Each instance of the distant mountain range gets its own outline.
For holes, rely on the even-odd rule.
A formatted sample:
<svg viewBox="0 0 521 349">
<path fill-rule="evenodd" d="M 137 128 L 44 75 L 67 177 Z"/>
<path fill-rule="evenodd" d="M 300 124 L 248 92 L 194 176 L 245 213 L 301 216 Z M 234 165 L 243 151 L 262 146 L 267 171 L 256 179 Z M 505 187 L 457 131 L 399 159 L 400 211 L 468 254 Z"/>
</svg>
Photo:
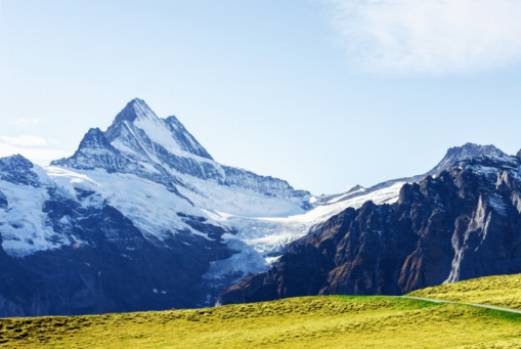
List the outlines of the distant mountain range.
<svg viewBox="0 0 521 349">
<path fill-rule="evenodd" d="M 399 293 L 427 285 L 493 273 L 521 271 L 521 251 L 517 237 L 519 214 L 519 158 L 505 154 L 495 147 L 470 144 L 450 149 L 440 163 L 426 174 L 384 182 L 369 188 L 358 186 L 344 193 L 319 197 L 291 187 L 286 181 L 218 163 L 175 116 L 159 118 L 142 99 L 134 99 L 127 104 L 106 131 L 95 128 L 88 131 L 71 157 L 54 161 L 48 167 L 40 167 L 19 155 L 0 159 L 0 316 L 95 313 L 206 306 L 218 301 L 233 302 L 268 299 L 293 295 L 342 292 L 357 293 Z"/>
</svg>

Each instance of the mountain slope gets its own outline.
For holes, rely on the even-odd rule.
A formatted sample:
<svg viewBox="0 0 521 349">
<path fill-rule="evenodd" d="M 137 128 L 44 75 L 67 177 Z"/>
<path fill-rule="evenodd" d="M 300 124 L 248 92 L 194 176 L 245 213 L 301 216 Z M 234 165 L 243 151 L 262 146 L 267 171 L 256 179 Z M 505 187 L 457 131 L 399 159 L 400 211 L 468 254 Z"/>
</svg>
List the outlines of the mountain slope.
<svg viewBox="0 0 521 349">
<path fill-rule="evenodd" d="M 496 154 L 461 159 L 434 178 L 429 176 L 417 183 L 406 184 L 401 188 L 398 201 L 393 204 L 376 205 L 368 201 L 360 209 L 349 208 L 318 226 L 306 236 L 290 245 L 280 259 L 269 271 L 249 277 L 227 290 L 222 297 L 223 303 L 265 300 L 293 296 L 336 293 L 363 294 L 402 294 L 418 288 L 485 275 L 521 272 L 521 237 L 518 233 L 521 228 L 520 201 L 521 189 L 520 162 L 517 158 Z"/>
<path fill-rule="evenodd" d="M 226 246 L 221 237 L 227 231 L 200 220 L 196 223 L 205 227 L 204 233 L 194 234 L 186 229 L 180 229 L 162 240 L 152 239 L 133 221 L 110 203 L 99 193 L 78 185 L 71 187 L 62 186 L 40 169 L 21 157 L 1 159 L 2 163 L 17 164 L 17 182 L 10 181 L 12 177 L 3 174 L 0 189 L 7 199 L 7 206 L 0 211 L 0 230 L 1 234 L 0 267 L 0 307 L 2 315 L 70 314 L 131 310 L 162 309 L 172 307 L 186 307 L 202 304 L 208 295 L 208 287 L 202 276 L 212 261 L 229 257 L 234 253 Z M 141 190 L 148 190 L 145 185 L 135 187 Z M 186 217 L 185 222 L 189 223 L 192 218 Z"/>
</svg>

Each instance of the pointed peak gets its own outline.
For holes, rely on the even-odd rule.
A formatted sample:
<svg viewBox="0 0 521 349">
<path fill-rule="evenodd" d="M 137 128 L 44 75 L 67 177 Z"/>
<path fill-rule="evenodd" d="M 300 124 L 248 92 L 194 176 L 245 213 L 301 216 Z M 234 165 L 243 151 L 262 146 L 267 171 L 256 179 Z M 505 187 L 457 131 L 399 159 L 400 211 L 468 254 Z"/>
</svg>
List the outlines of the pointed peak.
<svg viewBox="0 0 521 349">
<path fill-rule="evenodd" d="M 80 141 L 79 149 L 88 148 L 93 148 L 106 147 L 110 147 L 110 145 L 104 134 L 102 130 L 98 128 L 91 128 L 84 136 L 81 142 Z"/>
<path fill-rule="evenodd" d="M 128 104 L 146 104 L 146 103 L 143 99 L 136 97 L 132 99 Z"/>
<path fill-rule="evenodd" d="M 125 121 L 133 122 L 135 120 L 139 118 L 148 118 L 146 117 L 158 118 L 154 111 L 153 111 L 143 99 L 135 98 L 126 104 L 126 106 L 117 114 L 113 124 L 119 123 Z"/>
<path fill-rule="evenodd" d="M 91 128 L 83 137 L 76 151 L 71 157 L 59 159 L 51 162 L 51 166 L 59 166 L 80 169 L 104 168 L 108 171 L 115 171 L 124 161 L 118 151 L 110 144 L 103 131 L 98 128 Z"/>
</svg>

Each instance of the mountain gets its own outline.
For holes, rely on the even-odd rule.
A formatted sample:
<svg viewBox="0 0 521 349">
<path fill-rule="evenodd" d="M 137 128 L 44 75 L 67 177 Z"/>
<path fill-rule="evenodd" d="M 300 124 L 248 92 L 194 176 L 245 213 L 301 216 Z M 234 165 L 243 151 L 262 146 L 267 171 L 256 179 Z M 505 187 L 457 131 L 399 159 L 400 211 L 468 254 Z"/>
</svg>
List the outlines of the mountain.
<svg viewBox="0 0 521 349">
<path fill-rule="evenodd" d="M 75 314 L 191 307 L 213 304 L 215 297 L 220 290 L 245 274 L 265 270 L 267 263 L 264 255 L 255 248 L 256 244 L 242 235 L 258 217 L 273 217 L 304 213 L 311 207 L 309 192 L 293 189 L 286 181 L 218 163 L 174 116 L 159 118 L 142 99 L 134 99 L 119 113 L 106 131 L 95 128 L 88 131 L 71 157 L 54 161 L 43 169 L 19 155 L 0 159 L 0 279 L 0 315 L 28 315 Z M 237 216 L 242 218 L 243 226 L 236 226 L 227 220 Z M 264 236 L 278 233 L 269 230 Z"/>
<path fill-rule="evenodd" d="M 248 277 L 224 292 L 220 298 L 223 303 L 247 302 L 306 295 L 342 293 L 353 294 L 402 294 L 419 288 L 486 275 L 521 272 L 521 160 L 517 157 L 509 156 L 494 147 L 468 144 L 461 147 L 451 148 L 441 162 L 423 178 L 401 185 L 396 201 L 379 205 L 367 200 L 360 208 L 348 208 L 316 227 L 306 236 L 290 244 L 277 262 L 266 272 Z"/>
<path fill-rule="evenodd" d="M 117 115 L 113 123 L 106 132 L 92 128 L 85 136 L 73 157 L 52 162 L 52 165 L 79 170 L 104 169 L 108 172 L 133 174 L 163 184 L 175 192 L 175 186 L 181 186 L 187 190 L 196 191 L 188 176 L 203 180 L 210 180 L 219 185 L 244 189 L 266 196 L 278 197 L 291 200 L 305 208 L 310 194 L 304 191 L 296 191 L 285 181 L 271 177 L 259 176 L 251 172 L 217 163 L 206 150 L 185 128 L 174 115 L 164 119 L 159 118 L 142 99 L 134 99 Z"/>
<path fill-rule="evenodd" d="M 133 99 L 115 117 L 108 129 L 92 128 L 86 133 L 75 152 L 70 157 L 53 161 L 50 166 L 41 167 L 18 155 L 0 159 L 0 281 L 0 316 L 79 314 L 195 307 L 213 305 L 222 291 L 249 275 L 257 275 L 252 280 L 263 280 L 263 275 L 277 275 L 273 270 L 286 270 L 285 262 L 292 252 L 299 264 L 313 263 L 315 257 L 293 252 L 300 245 L 312 254 L 323 248 L 322 239 L 314 240 L 332 222 L 345 222 L 342 226 L 352 226 L 346 221 L 352 216 L 368 240 L 372 233 L 364 224 L 375 224 L 358 214 L 371 209 L 370 217 L 400 221 L 399 214 L 421 217 L 437 207 L 433 204 L 417 212 L 396 211 L 395 207 L 402 207 L 403 192 L 430 180 L 438 181 L 448 174 L 476 163 L 490 186 L 494 179 L 490 174 L 500 168 L 516 168 L 520 160 L 493 147 L 469 144 L 450 150 L 438 166 L 423 175 L 391 180 L 367 188 L 358 186 L 344 193 L 315 197 L 306 191 L 294 189 L 287 181 L 219 163 L 175 116 L 159 117 L 142 99 Z M 352 256 L 341 249 L 329 252 L 320 268 L 322 275 L 341 262 L 350 263 Z M 407 234 L 398 229 L 390 235 L 405 246 L 420 239 L 415 225 Z M 321 290 L 330 284 L 313 281 L 316 270 L 304 269 L 302 276 Z M 449 281 L 465 277 L 466 269 L 461 267 L 454 272 Z M 471 213 L 458 211 L 472 204 L 468 203 L 446 209 L 462 215 Z M 292 292 L 291 282 L 277 276 L 278 282 Z M 340 240 L 346 232 L 342 229 L 334 235 Z M 426 284 L 440 278 L 424 277 Z M 340 242 L 333 239 L 327 246 L 337 246 Z M 299 276 L 289 268 L 290 279 Z M 362 244 L 370 253 L 374 253 L 369 244 Z M 345 281 L 347 286 L 356 277 L 350 276 Z M 408 281 L 411 288 L 421 284 Z M 357 259 L 366 269 L 365 259 Z M 385 284 L 385 292 L 395 286 Z M 510 215 L 505 221 L 513 224 Z M 427 195 L 424 202 L 434 199 Z M 482 190 L 481 185 L 471 190 Z"/>
</svg>

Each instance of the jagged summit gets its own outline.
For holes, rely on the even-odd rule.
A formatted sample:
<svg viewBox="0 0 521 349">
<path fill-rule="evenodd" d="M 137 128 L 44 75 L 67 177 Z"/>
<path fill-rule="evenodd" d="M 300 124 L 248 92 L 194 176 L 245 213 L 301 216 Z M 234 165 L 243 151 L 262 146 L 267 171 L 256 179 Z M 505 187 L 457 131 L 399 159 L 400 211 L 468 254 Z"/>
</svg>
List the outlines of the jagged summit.
<svg viewBox="0 0 521 349">
<path fill-rule="evenodd" d="M 468 158 L 481 156 L 496 157 L 501 157 L 508 156 L 503 151 L 493 145 L 482 145 L 468 142 L 461 146 L 457 147 L 452 147 L 448 149 L 446 157 L 459 158 Z"/>
<path fill-rule="evenodd" d="M 308 192 L 295 190 L 285 181 L 267 176 L 260 176 L 245 170 L 219 164 L 174 115 L 161 119 L 142 99 L 134 98 L 116 116 L 111 126 L 104 132 L 96 128 L 90 130 L 84 137 L 74 155 L 68 158 L 52 162 L 54 166 L 65 167 L 82 170 L 104 169 L 108 172 L 131 174 L 163 184 L 173 192 L 177 186 L 183 186 L 186 190 L 197 191 L 199 184 L 192 184 L 193 177 L 204 180 L 212 180 L 212 185 L 240 187 L 244 190 L 249 190 L 270 198 L 277 197 L 293 200 L 298 203 L 299 207 L 307 205 Z"/>
<path fill-rule="evenodd" d="M 110 144 L 105 135 L 99 128 L 91 128 L 85 135 L 80 143 L 79 147 L 71 157 L 57 160 L 51 162 L 51 166 L 61 166 L 79 169 L 86 169 L 103 168 L 109 172 L 115 172 L 125 167 L 129 161 L 116 149 Z"/>
<path fill-rule="evenodd" d="M 172 116 L 165 119 L 160 118 L 148 105 L 143 99 L 135 98 L 128 103 L 117 115 L 114 121 L 104 134 L 108 141 L 123 152 L 127 152 L 131 149 L 142 157 L 145 154 L 153 154 L 159 151 L 164 153 L 165 151 L 174 155 L 184 157 L 200 157 L 213 160 L 206 150 L 186 129 L 178 119 Z"/>
<path fill-rule="evenodd" d="M 163 120 L 152 110 L 144 100 L 135 97 L 118 113 L 110 127 L 104 132 L 98 128 L 92 128 L 87 132 L 73 156 L 69 158 L 53 161 L 53 165 L 85 169 L 90 168 L 104 168 L 113 171 L 129 162 L 140 163 L 149 163 L 153 167 L 158 164 L 162 165 L 167 164 L 177 159 L 177 163 L 189 161 L 181 159 L 188 159 L 192 162 L 197 161 L 212 161 L 213 159 L 203 146 L 190 134 L 179 120 L 174 115 Z"/>
<path fill-rule="evenodd" d="M 138 118 L 155 117 L 157 118 L 157 116 L 154 112 L 143 99 L 135 98 L 128 102 L 126 106 L 117 114 L 113 124 L 118 123 L 125 121 L 132 122 Z"/>
<path fill-rule="evenodd" d="M 463 145 L 449 148 L 446 154 L 434 169 L 429 172 L 433 174 L 438 174 L 464 161 L 478 159 L 484 159 L 486 158 L 499 161 L 504 161 L 509 162 L 513 160 L 513 157 L 505 153 L 501 150 L 493 145 L 481 145 L 473 143 L 466 143 Z"/>
<path fill-rule="evenodd" d="M 106 147 L 110 146 L 102 130 L 98 128 L 91 128 L 85 135 L 81 142 L 79 147 L 80 149 L 85 148 L 91 148 Z"/>
</svg>

